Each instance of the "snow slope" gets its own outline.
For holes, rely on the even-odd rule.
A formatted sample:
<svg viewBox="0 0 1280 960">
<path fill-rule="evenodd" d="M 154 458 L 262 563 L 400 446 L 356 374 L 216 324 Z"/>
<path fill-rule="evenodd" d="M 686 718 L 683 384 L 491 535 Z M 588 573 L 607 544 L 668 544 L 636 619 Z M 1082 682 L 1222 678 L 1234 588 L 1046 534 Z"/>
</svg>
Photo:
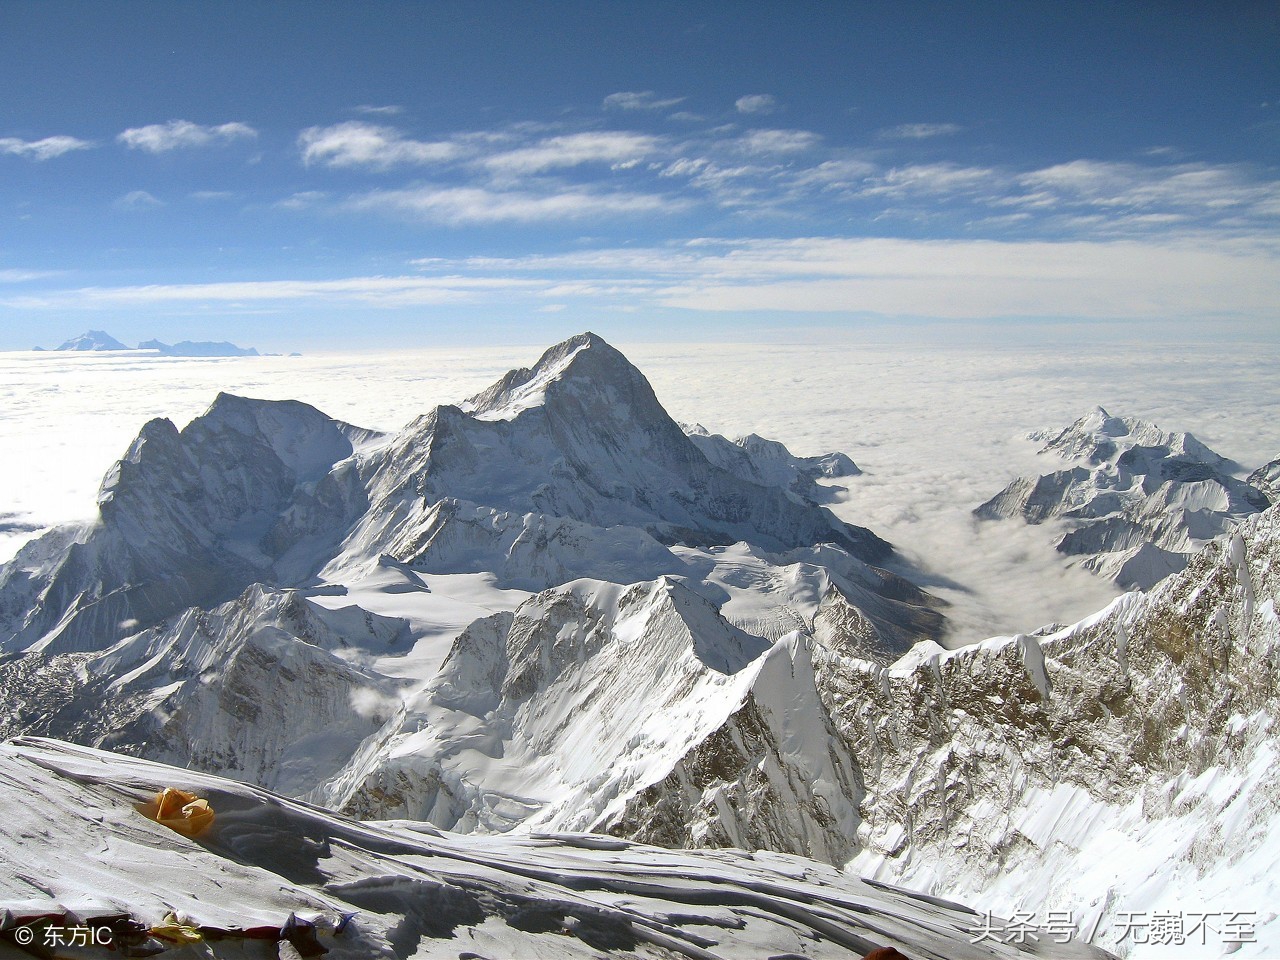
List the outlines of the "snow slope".
<svg viewBox="0 0 1280 960">
<path fill-rule="evenodd" d="M 1099 614 L 1048 636 L 1004 638 L 952 652 L 922 645 L 888 670 L 869 666 L 848 676 L 837 694 L 836 726 L 869 777 L 860 852 L 847 869 L 926 891 L 991 898 L 993 909 L 1069 910 L 1088 927 L 1101 920 L 1099 942 L 1135 957 L 1274 956 L 1280 943 L 1280 840 L 1273 826 L 1280 809 L 1276 684 L 1280 660 L 1280 512 L 1276 507 L 1249 519 L 1148 594 L 1126 594 Z M 1215 914 L 1207 941 L 1141 945 L 1121 938 L 1127 911 L 1174 915 Z M 1253 937 L 1236 942 L 1222 933 L 1234 912 L 1247 914 Z"/>
<path fill-rule="evenodd" d="M 106 332 L 99 330 L 89 330 L 84 334 L 66 341 L 56 348 L 59 351 L 108 351 L 125 350 L 129 348 Z"/>
<path fill-rule="evenodd" d="M 234 781 L 45 740 L 26 738 L 0 745 L 0 860 L 15 867 L 0 874 L 0 910 L 9 910 L 2 937 L 16 935 L 18 917 L 71 911 L 85 922 L 122 914 L 151 927 L 173 911 L 193 926 L 233 929 L 284 927 L 290 915 L 316 923 L 317 941 L 334 958 L 554 958 L 616 956 L 666 958 L 860 957 L 875 946 L 896 946 L 915 960 L 996 960 L 1016 957 L 1103 958 L 1101 951 L 1043 940 L 1016 947 L 970 942 L 981 917 L 967 907 L 852 878 L 819 863 L 779 855 L 665 850 L 604 837 L 566 834 L 492 838 L 463 837 L 409 822 L 361 823 Z M 209 832 L 192 841 L 146 819 L 133 808 L 167 785 L 206 797 L 216 814 Z M 225 938 L 215 943 L 218 958 L 265 957 L 275 944 Z M 356 915 L 338 936 L 330 932 L 349 912 Z"/>
</svg>

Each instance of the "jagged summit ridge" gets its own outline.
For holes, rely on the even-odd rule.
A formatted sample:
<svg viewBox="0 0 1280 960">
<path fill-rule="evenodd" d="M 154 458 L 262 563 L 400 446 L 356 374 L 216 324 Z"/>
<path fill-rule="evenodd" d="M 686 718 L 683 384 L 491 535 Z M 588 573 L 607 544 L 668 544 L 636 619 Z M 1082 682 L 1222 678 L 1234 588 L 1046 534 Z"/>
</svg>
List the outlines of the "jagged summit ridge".
<svg viewBox="0 0 1280 960">
<path fill-rule="evenodd" d="M 889 557 L 892 547 L 867 529 L 844 523 L 813 501 L 736 474 L 710 460 L 663 409 L 647 380 L 622 354 L 589 332 L 550 348 L 532 368 L 513 371 L 463 405 L 443 405 L 408 428 L 374 465 L 373 499 L 408 515 L 416 502 L 424 509 L 447 497 L 518 514 L 537 513 L 607 528 L 621 524 L 640 528 L 664 544 L 722 545 L 744 540 L 777 551 L 832 541 L 868 563 Z"/>
<path fill-rule="evenodd" d="M 1270 503 L 1263 491 L 1231 475 L 1234 465 L 1187 432 L 1171 432 L 1137 418 L 1113 416 L 1099 406 L 1064 429 L 1037 431 L 1029 437 L 1044 443 L 1039 452 L 1067 462 L 1070 466 L 1035 477 L 1019 478 L 973 512 L 981 519 L 1021 518 L 1032 525 L 1056 520 L 1066 528 L 1055 543 L 1058 551 L 1078 560 L 1083 566 L 1125 587 L 1145 589 L 1186 565 L 1187 558 L 1242 519 L 1263 509 Z"/>
<path fill-rule="evenodd" d="M 526 408 L 545 404 L 548 388 L 554 393 L 557 389 L 553 384 L 582 380 L 589 380 L 588 389 L 597 389 L 600 383 L 632 390 L 648 386 L 647 381 L 624 355 L 594 333 L 585 331 L 547 349 L 532 368 L 518 368 L 510 371 L 489 387 L 460 404 L 460 409 L 486 419 L 508 419 Z M 652 405 L 658 405 L 650 387 L 648 394 Z"/>
<path fill-rule="evenodd" d="M 139 627 L 149 626 L 188 607 L 216 604 L 234 597 L 253 581 L 290 584 L 316 567 L 313 552 L 327 539 L 332 542 L 363 505 L 359 490 L 347 482 L 351 475 L 332 470 L 373 434 L 333 420 L 311 406 L 295 401 L 263 401 L 220 394 L 205 414 L 181 429 L 162 417 L 146 423 L 122 459 L 109 470 L 99 491 L 97 521 L 73 533 L 54 531 L 49 542 L 73 537 L 66 550 L 49 550 L 41 540 L 28 544 L 0 573 L 0 649 L 24 649 L 35 644 L 64 650 L 97 649 Z"/>
</svg>

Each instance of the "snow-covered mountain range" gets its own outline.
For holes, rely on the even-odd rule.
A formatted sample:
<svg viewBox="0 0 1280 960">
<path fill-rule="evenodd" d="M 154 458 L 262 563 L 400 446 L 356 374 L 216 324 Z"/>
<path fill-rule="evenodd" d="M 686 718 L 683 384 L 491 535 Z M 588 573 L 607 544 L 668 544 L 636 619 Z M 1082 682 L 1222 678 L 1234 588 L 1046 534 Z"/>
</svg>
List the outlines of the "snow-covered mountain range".
<svg viewBox="0 0 1280 960">
<path fill-rule="evenodd" d="M 737 447 L 736 472 L 718 466 L 665 414 L 642 375 L 601 339 L 588 334 L 565 342 L 460 406 L 441 406 L 393 436 L 380 435 L 332 420 L 307 405 L 223 396 L 181 432 L 166 420 L 151 421 L 102 484 L 97 522 L 47 533 L 0 570 L 0 621 L 6 733 L 38 732 L 230 774 L 373 816 L 412 815 L 448 826 L 499 831 L 519 825 L 585 829 L 619 812 L 740 707 L 773 642 L 800 631 L 886 664 L 943 627 L 935 600 L 874 563 L 890 557 L 890 545 L 795 492 L 815 466 L 763 441 Z"/>
<path fill-rule="evenodd" d="M 1140 419 L 1115 417 L 1099 406 L 1062 430 L 1032 432 L 1030 439 L 1042 442 L 1041 454 L 1071 465 L 1036 477 L 1021 477 L 974 511 L 981 519 L 1021 518 L 1031 524 L 1062 520 L 1055 549 L 1126 589 L 1146 589 L 1184 566 L 1191 556 L 1246 517 L 1265 509 L 1270 502 L 1262 469 L 1246 482 L 1232 476 L 1233 465 L 1188 433 L 1168 432 Z"/>
<path fill-rule="evenodd" d="M 103 483 L 97 521 L 46 533 L 0 570 L 0 734 L 49 736 L 233 778 L 367 820 L 394 820 L 374 844 L 402 844 L 432 828 L 505 839 L 474 842 L 530 869 L 541 834 L 590 831 L 608 863 L 720 877 L 710 862 L 746 867 L 740 853 L 715 861 L 632 846 L 732 847 L 805 857 L 1011 917 L 1030 909 L 1071 913 L 1077 937 L 1131 949 L 1118 925 L 1125 915 L 1231 901 L 1236 923 L 1218 917 L 1215 946 L 1249 956 L 1280 940 L 1271 820 L 1277 811 L 1274 679 L 1279 642 L 1276 507 L 1251 518 L 1149 594 L 1128 594 L 1094 617 L 1047 635 L 1007 637 L 947 652 L 939 603 L 883 562 L 909 570 L 874 532 L 842 522 L 821 505 L 827 477 L 857 477 L 848 457 L 801 458 L 758 436 L 735 442 L 672 422 L 639 372 L 598 336 L 574 336 L 464 403 L 436 408 L 393 435 L 358 429 L 302 404 L 223 396 L 185 429 L 152 420 Z M 1204 453 L 1192 443 L 1104 417 L 1098 427 L 1135 445 L 1102 455 L 1092 426 L 1050 440 L 1073 457 L 1098 456 L 1102 476 L 1143 463 L 1142 475 L 1190 484 Z M 177 776 L 122 759 L 24 741 L 9 750 L 14 763 L 89 765 L 131 782 Z M 901 936 L 874 920 L 884 939 L 915 957 L 1002 956 L 1000 944 L 971 944 L 946 937 Z M 249 790 L 187 772 L 186 779 L 244 809 Z M 723 956 L 806 954 L 767 933 L 759 952 L 736 940 Z M 499 895 L 464 925 L 477 938 L 505 917 Z M 349 904 L 338 864 L 314 882 Z M 76 803 L 78 775 L 58 773 L 48 788 Z M 253 793 L 287 818 L 306 808 Z M 555 869 L 559 848 L 554 840 L 537 869 Z M 835 877 L 811 862 L 792 876 Z"/>
<path fill-rule="evenodd" d="M 181 341 L 172 345 L 156 339 L 139 342 L 136 349 L 172 357 L 255 357 L 260 355 L 258 349 L 240 347 L 228 341 Z M 55 349 L 66 352 L 112 352 L 134 350 L 103 330 L 90 330 L 85 333 L 65 341 Z M 39 351 L 45 348 L 35 347 Z"/>
</svg>

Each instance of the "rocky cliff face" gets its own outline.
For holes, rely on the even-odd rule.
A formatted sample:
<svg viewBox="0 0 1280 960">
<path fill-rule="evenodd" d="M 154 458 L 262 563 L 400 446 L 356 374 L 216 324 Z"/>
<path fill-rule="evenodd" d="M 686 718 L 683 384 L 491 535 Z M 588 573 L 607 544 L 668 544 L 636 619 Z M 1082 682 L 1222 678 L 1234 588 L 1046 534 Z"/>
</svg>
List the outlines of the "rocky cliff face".
<svg viewBox="0 0 1280 960">
<path fill-rule="evenodd" d="M 1280 458 L 1276 458 L 1263 465 L 1248 476 L 1247 483 L 1259 490 L 1273 503 L 1280 501 Z"/>
<path fill-rule="evenodd" d="M 953 652 L 918 650 L 888 670 L 867 666 L 825 686 L 837 729 L 867 777 L 860 852 L 849 869 L 926 889 L 985 893 L 999 903 L 1056 903 L 1090 919 L 1113 920 L 1122 909 L 1197 909 L 1213 901 L 1207 890 L 1236 890 L 1226 899 L 1270 930 L 1257 940 L 1275 943 L 1274 882 L 1269 871 L 1277 849 L 1269 825 L 1280 808 L 1274 785 L 1277 773 L 1275 681 L 1280 670 L 1280 625 L 1275 606 L 1280 590 L 1280 516 L 1273 507 L 1206 551 L 1148 595 L 1128 594 L 1091 619 L 1046 637 L 1018 637 Z"/>
<path fill-rule="evenodd" d="M 1271 502 L 1260 488 L 1232 477 L 1229 463 L 1188 433 L 1171 433 L 1138 419 L 1114 417 L 1099 407 L 1061 431 L 1043 431 L 1030 436 L 1045 443 L 1040 452 L 1073 465 L 1041 476 L 1019 478 L 974 511 L 980 519 L 1021 518 L 1032 525 L 1058 520 L 1057 550 L 1124 588 L 1145 589 L 1184 566 L 1191 555 L 1245 517 L 1263 510 Z"/>
</svg>

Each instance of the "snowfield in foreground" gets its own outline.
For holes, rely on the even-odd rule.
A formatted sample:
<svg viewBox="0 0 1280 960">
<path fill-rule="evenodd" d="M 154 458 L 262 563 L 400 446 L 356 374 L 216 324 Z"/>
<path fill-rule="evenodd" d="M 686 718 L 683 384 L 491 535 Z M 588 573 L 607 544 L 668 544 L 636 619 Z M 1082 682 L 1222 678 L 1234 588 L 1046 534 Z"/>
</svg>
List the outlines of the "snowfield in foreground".
<svg viewBox="0 0 1280 960">
<path fill-rule="evenodd" d="M 0 794 L 7 814 L 0 822 L 0 858 L 11 870 L 0 874 L 0 902 L 16 917 L 72 912 L 87 923 L 121 913 L 150 927 L 176 912 L 189 926 L 236 930 L 284 927 L 290 915 L 317 924 L 319 942 L 334 960 L 397 958 L 562 958 L 606 956 L 668 958 L 861 957 L 876 946 L 895 946 L 915 960 L 995 960 L 1019 957 L 1105 959 L 1101 950 L 1029 936 L 1017 947 L 973 941 L 987 918 L 959 905 L 843 875 L 828 866 L 784 855 L 730 851 L 672 851 L 594 835 L 459 836 L 411 822 L 360 823 L 232 781 L 46 740 L 23 738 L 0 746 Z M 142 817 L 133 807 L 166 786 L 178 786 L 208 800 L 216 815 L 211 830 L 190 840 Z M 255 940 L 223 939 L 212 944 L 218 958 L 265 957 L 274 946 Z M 339 936 L 328 934 L 349 912 L 356 914 Z"/>
</svg>

